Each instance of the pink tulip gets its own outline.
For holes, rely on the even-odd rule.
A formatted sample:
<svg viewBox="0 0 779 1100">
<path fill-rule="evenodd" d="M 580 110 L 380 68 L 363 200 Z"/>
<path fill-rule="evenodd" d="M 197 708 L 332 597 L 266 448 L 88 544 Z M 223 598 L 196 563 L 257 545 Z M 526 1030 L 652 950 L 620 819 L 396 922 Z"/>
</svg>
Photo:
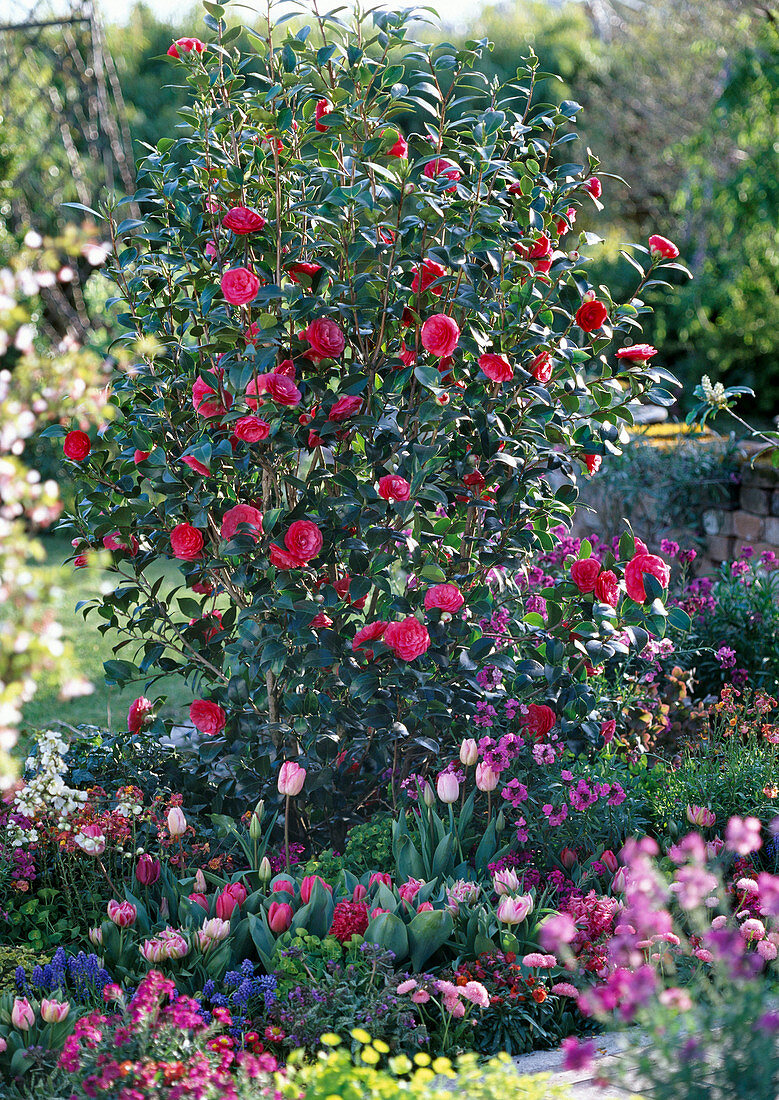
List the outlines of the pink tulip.
<svg viewBox="0 0 779 1100">
<path fill-rule="evenodd" d="M 301 885 L 301 900 L 303 904 L 308 904 L 316 882 L 320 882 L 327 891 L 332 895 L 332 888 L 320 875 L 310 875 L 303 878 Z"/>
<path fill-rule="evenodd" d="M 291 895 L 294 895 L 294 885 L 290 880 L 284 879 L 278 879 L 273 883 L 271 888 L 273 892 L 285 892 Z"/>
<path fill-rule="evenodd" d="M 158 881 L 161 874 L 161 865 L 159 861 L 147 853 L 140 855 L 136 868 L 135 873 L 137 879 L 140 884 L 145 886 L 152 885 Z"/>
<path fill-rule="evenodd" d="M 713 826 L 716 820 L 716 814 L 707 808 L 696 805 L 688 804 L 686 808 L 686 816 L 688 821 L 692 824 L 701 827 L 709 827 Z"/>
<path fill-rule="evenodd" d="M 420 904 L 417 908 L 417 913 L 433 911 L 433 904 L 427 901 Z"/>
<path fill-rule="evenodd" d="M 198 867 L 194 879 L 194 891 L 200 893 L 207 893 L 207 884 L 202 870 Z"/>
<path fill-rule="evenodd" d="M 619 864 L 617 857 L 611 850 L 605 850 L 600 857 L 600 861 L 614 874 L 618 870 Z"/>
<path fill-rule="evenodd" d="M 41 1004 L 40 1010 L 42 1019 L 47 1023 L 59 1023 L 65 1020 L 69 1013 L 70 1006 L 68 1002 L 63 1002 L 52 999 L 43 998 Z"/>
<path fill-rule="evenodd" d="M 386 872 L 375 872 L 370 875 L 369 882 L 369 888 L 376 883 L 381 883 L 391 888 L 392 884 L 392 878 L 390 873 Z"/>
<path fill-rule="evenodd" d="M 268 924 L 271 930 L 277 935 L 283 933 L 290 927 L 293 916 L 293 911 L 292 906 L 287 903 L 272 902 L 269 907 L 268 912 Z"/>
<path fill-rule="evenodd" d="M 497 917 L 500 922 L 511 925 L 522 923 L 533 909 L 533 898 L 528 895 L 520 895 L 514 896 L 508 895 L 501 898 L 497 908 Z"/>
<path fill-rule="evenodd" d="M 452 804 L 456 802 L 459 797 L 460 789 L 457 777 L 452 772 L 443 772 L 438 776 L 436 786 L 438 797 L 444 804 Z"/>
<path fill-rule="evenodd" d="M 278 778 L 278 787 L 279 793 L 288 797 L 295 797 L 301 792 L 306 778 L 306 770 L 293 761 L 287 761 L 282 764 Z"/>
<path fill-rule="evenodd" d="M 107 912 L 109 919 L 116 925 L 121 928 L 127 927 L 133 925 L 137 917 L 137 911 L 135 906 L 128 901 L 118 902 L 112 898 L 108 903 Z"/>
<path fill-rule="evenodd" d="M 222 891 L 217 897 L 215 909 L 217 917 L 223 920 L 229 920 L 234 910 L 246 901 L 247 893 L 245 887 L 239 882 L 226 885 Z"/>
<path fill-rule="evenodd" d="M 477 742 L 473 739 L 464 739 L 461 744 L 459 754 L 461 763 L 466 766 L 471 766 L 477 763 L 479 753 Z"/>
<path fill-rule="evenodd" d="M 505 869 L 495 873 L 493 877 L 493 886 L 496 893 L 500 896 L 504 896 L 516 893 L 520 887 L 520 881 L 515 871 L 509 869 Z"/>
<path fill-rule="evenodd" d="M 227 937 L 230 932 L 230 926 L 228 921 L 215 917 L 206 921 L 197 931 L 198 940 L 201 951 L 205 953 Z"/>
<path fill-rule="evenodd" d="M 176 806 L 169 809 L 167 816 L 167 824 L 169 833 L 172 838 L 180 837 L 186 832 L 187 826 L 186 818 L 181 808 Z"/>
<path fill-rule="evenodd" d="M 565 869 L 570 870 L 578 861 L 578 857 L 576 852 L 566 846 L 560 853 L 560 862 Z"/>
<path fill-rule="evenodd" d="M 368 892 L 366 887 L 359 883 L 354 887 L 352 901 L 357 902 L 363 901 L 366 897 Z"/>
<path fill-rule="evenodd" d="M 194 892 L 188 895 L 189 900 L 195 903 L 208 912 L 209 906 L 208 898 L 205 894 L 198 892 Z"/>
<path fill-rule="evenodd" d="M 16 997 L 14 1000 L 11 1017 L 13 1026 L 19 1030 L 26 1031 L 34 1025 L 35 1019 L 35 1013 L 29 1001 L 24 997 Z"/>
<path fill-rule="evenodd" d="M 476 765 L 476 785 L 479 790 L 485 792 L 491 792 L 497 787 L 499 776 L 488 763 L 482 762 Z"/>
</svg>

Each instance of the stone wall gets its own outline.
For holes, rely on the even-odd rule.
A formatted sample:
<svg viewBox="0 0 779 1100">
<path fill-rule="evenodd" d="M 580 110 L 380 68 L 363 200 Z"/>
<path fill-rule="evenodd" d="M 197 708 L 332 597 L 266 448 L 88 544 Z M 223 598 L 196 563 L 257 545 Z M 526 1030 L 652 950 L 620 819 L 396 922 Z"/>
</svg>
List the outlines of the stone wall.
<svg viewBox="0 0 779 1100">
<path fill-rule="evenodd" d="M 715 566 L 721 562 L 739 557 L 744 547 L 751 546 L 759 554 L 769 549 L 779 554 L 779 471 L 764 462 L 758 462 L 752 468 L 749 456 L 745 456 L 740 467 L 740 487 L 730 510 L 720 508 L 707 511 L 702 518 L 707 538 L 703 566 L 706 558 Z"/>
</svg>

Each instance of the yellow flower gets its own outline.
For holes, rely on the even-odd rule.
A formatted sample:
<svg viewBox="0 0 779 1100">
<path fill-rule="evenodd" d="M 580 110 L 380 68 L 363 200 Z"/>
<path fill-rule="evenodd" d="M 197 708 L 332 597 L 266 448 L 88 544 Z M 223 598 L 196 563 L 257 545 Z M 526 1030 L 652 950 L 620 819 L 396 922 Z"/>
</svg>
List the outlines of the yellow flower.
<svg viewBox="0 0 779 1100">
<path fill-rule="evenodd" d="M 356 1028 L 351 1031 L 351 1037 L 355 1039 L 358 1043 L 369 1044 L 371 1041 L 371 1037 L 364 1029 Z"/>
</svg>

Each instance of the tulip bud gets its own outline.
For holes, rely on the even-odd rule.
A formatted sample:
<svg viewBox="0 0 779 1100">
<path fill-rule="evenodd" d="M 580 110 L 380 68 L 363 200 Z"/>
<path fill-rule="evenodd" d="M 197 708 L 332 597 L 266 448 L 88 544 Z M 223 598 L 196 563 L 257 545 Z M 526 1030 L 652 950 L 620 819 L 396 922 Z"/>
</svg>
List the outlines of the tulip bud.
<svg viewBox="0 0 779 1100">
<path fill-rule="evenodd" d="M 207 884 L 202 870 L 198 867 L 194 879 L 194 890 L 199 893 L 205 893 L 207 890 Z"/>
<path fill-rule="evenodd" d="M 438 797 L 445 804 L 452 804 L 456 802 L 459 796 L 459 783 L 457 778 L 452 772 L 443 772 L 438 776 L 436 786 Z"/>
<path fill-rule="evenodd" d="M 506 820 L 505 815 L 503 810 L 501 809 L 498 814 L 496 821 L 495 827 L 498 834 L 502 833 L 505 829 L 506 825 Z"/>
<path fill-rule="evenodd" d="M 619 862 L 615 854 L 610 850 L 605 850 L 599 860 L 614 874 L 618 870 Z"/>
<path fill-rule="evenodd" d="M 260 881 L 267 882 L 272 878 L 272 869 L 270 861 L 268 857 L 264 856 L 260 863 L 258 870 L 258 874 Z"/>
<path fill-rule="evenodd" d="M 135 871 L 136 878 L 141 885 L 147 886 L 152 885 L 158 881 L 161 874 L 161 865 L 159 861 L 147 853 L 143 853 L 139 858 Z"/>
<path fill-rule="evenodd" d="M 170 913 L 168 899 L 165 897 L 163 897 L 160 903 L 160 916 L 165 920 L 169 919 Z"/>
<path fill-rule="evenodd" d="M 0 1037 L 0 1053 L 4 1053 L 7 1049 L 7 1042 L 4 1037 Z"/>
<path fill-rule="evenodd" d="M 567 846 L 560 851 L 560 861 L 562 865 L 566 870 L 570 870 L 578 861 L 578 855 Z"/>
<path fill-rule="evenodd" d="M 304 877 L 301 883 L 301 900 L 304 905 L 309 902 L 316 883 L 319 882 L 332 895 L 332 887 L 320 876 L 315 874 Z"/>
<path fill-rule="evenodd" d="M 65 1020 L 69 1014 L 70 1006 L 68 1002 L 63 1002 L 52 999 L 43 998 L 41 1004 L 40 1010 L 42 1019 L 47 1023 L 59 1023 Z"/>
<path fill-rule="evenodd" d="M 352 901 L 356 903 L 364 900 L 367 895 L 367 887 L 359 883 L 354 887 Z"/>
<path fill-rule="evenodd" d="M 88 934 L 89 939 L 93 946 L 97 948 L 102 947 L 102 929 L 98 926 L 89 929 Z"/>
<path fill-rule="evenodd" d="M 215 909 L 217 918 L 228 921 L 234 910 L 246 900 L 247 892 L 244 886 L 239 882 L 226 885 L 220 894 L 217 896 Z"/>
<path fill-rule="evenodd" d="M 259 840 L 262 835 L 262 831 L 261 820 L 254 811 L 251 816 L 249 827 L 249 835 L 251 840 Z"/>
<path fill-rule="evenodd" d="M 611 886 L 612 892 L 617 893 L 622 893 L 625 891 L 627 883 L 627 873 L 625 867 L 620 867 L 614 876 Z"/>
<path fill-rule="evenodd" d="M 260 799 L 255 807 L 254 812 L 261 822 L 264 815 L 264 811 L 265 805 L 264 799 Z"/>
<path fill-rule="evenodd" d="M 431 807 L 434 805 L 436 800 L 434 791 L 432 787 L 426 780 L 422 780 L 420 784 L 422 788 L 422 797 L 426 806 Z"/>
<path fill-rule="evenodd" d="M 477 763 L 479 754 L 477 742 L 473 739 L 464 739 L 461 743 L 459 755 L 461 763 L 466 766 L 472 766 Z"/>
<path fill-rule="evenodd" d="M 287 761 L 282 764 L 279 774 L 277 783 L 279 792 L 283 795 L 290 797 L 295 797 L 301 792 L 306 778 L 306 770 L 293 761 Z"/>
<path fill-rule="evenodd" d="M 167 825 L 170 836 L 174 838 L 182 836 L 186 831 L 187 827 L 187 823 L 185 815 L 180 807 L 175 806 L 170 808 L 167 815 Z"/>
<path fill-rule="evenodd" d="M 11 1017 L 13 1026 L 19 1030 L 26 1031 L 34 1025 L 35 1019 L 34 1011 L 29 1001 L 24 997 L 16 997 L 14 1000 Z"/>
</svg>

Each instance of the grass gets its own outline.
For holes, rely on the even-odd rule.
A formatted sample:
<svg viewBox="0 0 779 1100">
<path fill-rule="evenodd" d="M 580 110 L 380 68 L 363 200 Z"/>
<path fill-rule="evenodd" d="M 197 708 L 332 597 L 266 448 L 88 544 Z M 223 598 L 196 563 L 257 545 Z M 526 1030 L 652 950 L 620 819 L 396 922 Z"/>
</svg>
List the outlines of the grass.
<svg viewBox="0 0 779 1100">
<path fill-rule="evenodd" d="M 51 605 L 62 628 L 66 652 L 63 669 L 56 674 L 44 670 L 39 679 L 36 693 L 23 710 L 22 732 L 48 727 L 59 721 L 72 726 L 91 724 L 107 729 L 120 730 L 125 728 L 128 707 L 135 698 L 144 693 L 143 681 L 122 690 L 106 685 L 103 678 L 103 662 L 113 657 L 112 646 L 123 639 L 117 631 L 99 632 L 100 618 L 93 611 L 86 620 L 74 609 L 78 602 L 113 590 L 117 577 L 98 565 L 76 570 L 64 561 L 73 550 L 67 540 L 52 537 L 45 539 L 46 561 L 30 564 L 30 571 L 36 580 L 54 586 Z M 162 711 L 165 717 L 183 718 L 193 694 L 179 676 L 168 676 L 153 685 L 153 695 L 167 695 L 167 701 Z M 69 680 L 84 678 L 94 685 L 93 693 L 69 699 L 62 697 L 61 689 Z M 178 575 L 175 562 L 166 562 L 149 573 L 169 575 L 172 588 Z M 23 753 L 27 737 L 21 736 L 18 750 Z"/>
</svg>

